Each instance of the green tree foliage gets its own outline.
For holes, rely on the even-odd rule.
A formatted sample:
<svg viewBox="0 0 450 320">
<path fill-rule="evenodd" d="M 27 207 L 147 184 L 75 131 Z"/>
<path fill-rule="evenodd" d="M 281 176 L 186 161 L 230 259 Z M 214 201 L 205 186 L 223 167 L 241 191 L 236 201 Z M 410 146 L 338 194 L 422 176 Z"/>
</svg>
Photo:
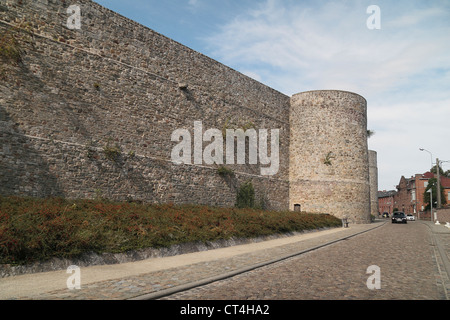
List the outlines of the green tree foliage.
<svg viewBox="0 0 450 320">
<path fill-rule="evenodd" d="M 448 178 L 450 178 L 450 170 L 448 170 L 442 175 Z"/>
<path fill-rule="evenodd" d="M 428 203 L 425 208 L 425 210 L 430 210 L 430 195 L 429 190 L 432 189 L 432 199 L 433 207 L 436 207 L 437 201 L 437 180 L 436 178 L 432 178 L 428 180 L 428 185 L 424 193 L 424 203 Z M 447 203 L 444 191 L 444 189 L 441 184 L 440 188 L 441 192 L 441 204 L 443 205 Z"/>
<path fill-rule="evenodd" d="M 436 174 L 437 174 L 436 166 L 437 165 L 433 166 L 430 170 L 431 173 Z M 439 166 L 439 174 L 442 176 L 446 175 L 445 174 L 441 166 Z"/>
<path fill-rule="evenodd" d="M 241 208 L 254 208 L 255 206 L 255 193 L 254 188 L 251 182 L 249 181 L 241 185 L 238 191 L 236 205 L 236 207 Z"/>
</svg>

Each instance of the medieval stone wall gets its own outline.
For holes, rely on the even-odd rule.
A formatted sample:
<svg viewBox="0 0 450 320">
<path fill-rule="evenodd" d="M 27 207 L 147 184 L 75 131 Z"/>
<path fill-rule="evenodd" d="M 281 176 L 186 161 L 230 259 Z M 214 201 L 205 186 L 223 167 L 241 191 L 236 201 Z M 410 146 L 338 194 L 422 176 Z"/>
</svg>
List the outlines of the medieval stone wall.
<svg viewBox="0 0 450 320">
<path fill-rule="evenodd" d="M 160 34 L 88 0 L 77 0 L 81 15 L 80 30 L 67 27 L 69 1 L 45 0 L 0 0 L 0 31 L 4 38 L 20 50 L 20 60 L 1 55 L 0 84 L 0 194 L 28 195 L 37 197 L 58 196 L 73 198 L 92 198 L 100 196 L 118 200 L 130 199 L 151 202 L 196 203 L 220 206 L 234 206 L 239 185 L 250 180 L 256 189 L 256 198 L 271 209 L 293 209 L 294 204 L 302 204 L 302 211 L 331 213 L 339 217 L 348 217 L 354 222 L 370 222 L 369 173 L 365 99 L 355 94 L 339 91 L 321 91 L 305 93 L 289 97 Z M 256 129 L 279 130 L 279 169 L 274 176 L 261 176 L 261 162 L 249 165 L 248 152 L 246 164 L 225 165 L 233 172 L 232 176 L 220 176 L 217 165 L 204 163 L 178 165 L 172 162 L 171 153 L 176 143 L 170 137 L 175 130 L 186 128 L 194 139 L 194 124 L 200 120 L 204 129 Z"/>
<path fill-rule="evenodd" d="M 22 63 L 2 61 L 3 80 L 0 85 L 1 193 L 40 196 L 94 197 L 99 194 L 117 199 L 131 198 L 137 200 L 187 203 L 191 202 L 234 206 L 237 185 L 250 179 L 255 187 L 258 199 L 264 197 L 271 208 L 286 208 L 288 196 L 289 97 L 245 76 L 203 55 L 90 1 L 76 1 L 81 10 L 81 30 L 69 30 L 67 25 L 69 1 L 19 1 L 1 1 L 0 20 L 1 33 L 13 35 L 23 52 Z M 185 128 L 193 134 L 194 121 L 202 121 L 204 130 L 215 128 L 219 130 L 244 128 L 267 129 L 280 129 L 280 169 L 276 175 L 268 177 L 260 175 L 260 165 L 235 165 L 231 167 L 236 176 L 230 180 L 217 174 L 217 166 L 204 164 L 176 166 L 171 161 L 171 151 L 175 144 L 171 139 L 172 131 Z M 116 160 L 111 160 L 105 154 L 104 149 L 121 150 Z"/>
<path fill-rule="evenodd" d="M 291 126 L 290 163 L 290 207 L 293 208 L 295 204 L 300 204 L 303 210 L 310 212 L 320 212 L 331 213 L 341 218 L 345 217 L 356 223 L 367 223 L 370 219 L 370 201 L 367 132 L 367 103 L 364 98 L 353 93 L 340 91 L 313 91 L 293 95 L 290 119 Z"/>
<path fill-rule="evenodd" d="M 372 150 L 369 150 L 369 176 L 370 188 L 371 210 L 371 215 L 378 217 L 379 213 L 378 192 L 378 175 L 377 156 L 377 152 Z"/>
</svg>

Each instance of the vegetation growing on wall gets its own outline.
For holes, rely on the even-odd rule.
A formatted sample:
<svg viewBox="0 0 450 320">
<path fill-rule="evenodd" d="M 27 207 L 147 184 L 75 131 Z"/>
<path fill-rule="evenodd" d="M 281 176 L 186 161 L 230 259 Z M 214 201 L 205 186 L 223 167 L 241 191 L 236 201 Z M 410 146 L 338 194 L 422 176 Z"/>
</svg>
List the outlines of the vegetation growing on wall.
<svg viewBox="0 0 450 320">
<path fill-rule="evenodd" d="M 255 208 L 255 191 L 253 185 L 250 181 L 249 181 L 242 184 L 239 189 L 237 195 L 236 207 L 241 208 Z"/>
<path fill-rule="evenodd" d="M 332 152 L 329 152 L 326 156 L 324 160 L 324 164 L 328 165 L 326 166 L 331 166 L 332 164 L 331 160 L 335 158 L 335 157 Z"/>
<path fill-rule="evenodd" d="M 234 171 L 228 168 L 223 166 L 219 166 L 217 170 L 217 172 L 220 176 L 225 177 L 233 177 L 234 175 Z"/>
<path fill-rule="evenodd" d="M 7 30 L 0 38 L 0 56 L 3 62 L 8 62 L 16 65 L 22 63 L 23 51 L 17 39 Z"/>
<path fill-rule="evenodd" d="M 104 151 L 103 149 L 106 158 L 112 161 L 117 162 L 119 157 L 120 156 L 122 152 L 120 147 L 117 143 L 112 146 L 110 143 L 110 141 L 109 140 L 107 144 L 104 148 Z"/>
</svg>

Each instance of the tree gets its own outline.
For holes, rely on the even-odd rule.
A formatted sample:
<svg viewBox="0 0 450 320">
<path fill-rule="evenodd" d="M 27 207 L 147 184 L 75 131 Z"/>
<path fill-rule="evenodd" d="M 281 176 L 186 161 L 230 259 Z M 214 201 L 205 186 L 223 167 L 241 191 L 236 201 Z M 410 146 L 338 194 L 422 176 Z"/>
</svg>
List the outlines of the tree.
<svg viewBox="0 0 450 320">
<path fill-rule="evenodd" d="M 437 174 L 436 165 L 434 165 L 430 170 L 431 173 L 436 174 Z M 439 173 L 441 176 L 445 175 L 445 174 L 441 166 L 439 166 Z"/>
<path fill-rule="evenodd" d="M 424 193 L 424 203 L 427 203 L 425 210 L 430 210 L 430 195 L 429 190 L 432 189 L 432 196 L 433 208 L 436 208 L 437 200 L 437 180 L 436 178 L 432 178 L 428 180 L 428 185 Z M 441 184 L 440 191 L 441 189 L 441 204 L 443 205 L 447 203 L 444 191 L 444 189 Z"/>
<path fill-rule="evenodd" d="M 448 170 L 442 175 L 448 178 L 450 178 L 450 170 Z"/>
</svg>

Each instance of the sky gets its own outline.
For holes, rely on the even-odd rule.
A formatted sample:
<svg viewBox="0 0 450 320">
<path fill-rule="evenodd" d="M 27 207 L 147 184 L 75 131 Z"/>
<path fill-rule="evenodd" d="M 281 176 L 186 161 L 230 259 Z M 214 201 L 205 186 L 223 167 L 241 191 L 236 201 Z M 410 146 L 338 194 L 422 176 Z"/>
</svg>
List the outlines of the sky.
<svg viewBox="0 0 450 320">
<path fill-rule="evenodd" d="M 377 151 L 378 159 L 379 190 L 393 190 L 403 176 L 407 177 L 428 171 L 438 158 L 442 161 L 443 171 L 450 170 L 450 0 L 419 1 L 415 0 L 343 0 L 339 1 L 265 0 L 94 0 L 100 4 L 148 27 L 186 46 L 210 57 L 262 83 L 290 96 L 297 93 L 312 90 L 341 90 L 354 92 L 365 97 L 368 103 L 368 128 L 376 133 L 369 139 L 369 149 Z M 379 13 L 368 9 L 375 4 L 379 9 Z"/>
</svg>

